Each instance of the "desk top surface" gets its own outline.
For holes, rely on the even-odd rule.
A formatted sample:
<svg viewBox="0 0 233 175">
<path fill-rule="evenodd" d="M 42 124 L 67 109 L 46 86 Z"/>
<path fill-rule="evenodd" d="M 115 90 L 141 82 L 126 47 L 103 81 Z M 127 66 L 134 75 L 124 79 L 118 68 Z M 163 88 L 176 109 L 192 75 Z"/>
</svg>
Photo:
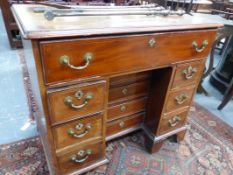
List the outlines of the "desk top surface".
<svg viewBox="0 0 233 175">
<path fill-rule="evenodd" d="M 95 36 L 101 35 L 126 34 L 149 33 L 154 32 L 177 31 L 187 30 L 204 29 L 212 29 L 217 28 L 222 26 L 223 22 L 217 18 L 208 18 L 209 15 L 194 14 L 193 16 L 186 14 L 182 16 L 153 16 L 139 15 L 117 16 L 86 16 L 76 17 L 78 16 L 70 17 L 58 17 L 51 21 L 46 20 L 43 13 L 34 13 L 33 10 L 36 7 L 45 7 L 50 9 L 53 7 L 49 7 L 40 5 L 13 5 L 12 10 L 22 34 L 25 39 L 44 39 L 49 38 L 72 37 Z"/>
</svg>

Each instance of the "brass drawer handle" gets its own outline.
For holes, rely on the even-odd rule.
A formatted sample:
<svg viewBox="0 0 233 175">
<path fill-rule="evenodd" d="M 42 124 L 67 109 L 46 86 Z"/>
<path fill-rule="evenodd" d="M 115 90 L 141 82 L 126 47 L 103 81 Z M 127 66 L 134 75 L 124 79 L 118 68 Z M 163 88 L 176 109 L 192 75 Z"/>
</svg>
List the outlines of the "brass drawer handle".
<svg viewBox="0 0 233 175">
<path fill-rule="evenodd" d="M 126 110 L 126 106 L 122 105 L 120 108 L 121 112 L 125 112 Z"/>
<path fill-rule="evenodd" d="M 85 135 L 89 133 L 89 131 L 92 127 L 93 126 L 89 123 L 84 126 L 82 123 L 80 123 L 76 125 L 75 128 L 75 129 L 79 131 L 83 130 L 83 132 L 79 134 L 78 134 L 72 129 L 68 129 L 67 133 L 72 136 L 76 138 L 81 138 L 85 136 Z"/>
<path fill-rule="evenodd" d="M 81 163 L 85 161 L 90 157 L 88 156 L 92 154 L 92 150 L 89 149 L 85 151 L 84 150 L 80 150 L 77 154 L 71 156 L 70 159 L 71 160 L 76 163 Z M 82 157 L 80 159 L 76 157 Z"/>
<path fill-rule="evenodd" d="M 123 95 L 127 95 L 128 93 L 128 89 L 127 88 L 123 88 L 122 91 Z"/>
<path fill-rule="evenodd" d="M 148 43 L 151 48 L 155 46 L 156 42 L 154 38 L 153 38 L 151 39 L 150 39 Z"/>
<path fill-rule="evenodd" d="M 93 98 L 93 94 L 91 93 L 87 93 L 87 95 L 86 95 L 84 100 L 82 104 L 78 105 L 73 104 L 73 97 L 69 96 L 65 97 L 64 102 L 65 104 L 75 109 L 80 109 L 87 105 L 89 101 Z M 81 99 L 79 97 L 76 98 Z"/>
<path fill-rule="evenodd" d="M 201 52 L 205 49 L 208 44 L 208 40 L 204 40 L 202 44 L 201 48 L 199 48 L 197 42 L 195 41 L 192 42 L 192 45 L 196 52 L 200 53 Z"/>
<path fill-rule="evenodd" d="M 182 104 L 189 98 L 187 94 L 183 93 L 175 97 L 175 99 L 177 103 L 177 104 L 181 105 Z"/>
<path fill-rule="evenodd" d="M 124 121 L 121 121 L 119 124 L 119 125 L 122 129 L 125 125 Z"/>
<path fill-rule="evenodd" d="M 183 70 L 182 73 L 184 75 L 185 79 L 191 79 L 197 71 L 197 70 L 198 69 L 194 68 L 190 65 L 187 69 Z"/>
<path fill-rule="evenodd" d="M 181 118 L 178 116 L 174 116 L 173 118 L 168 121 L 171 127 L 175 127 L 179 122 L 180 120 L 181 122 Z"/>
<path fill-rule="evenodd" d="M 70 58 L 66 55 L 61 56 L 60 59 L 60 64 L 65 65 L 71 68 L 71 69 L 80 70 L 84 69 L 88 67 L 90 63 L 93 58 L 92 54 L 91 53 L 87 53 L 84 55 L 84 59 L 85 63 L 83 66 L 75 66 L 70 63 Z"/>
</svg>

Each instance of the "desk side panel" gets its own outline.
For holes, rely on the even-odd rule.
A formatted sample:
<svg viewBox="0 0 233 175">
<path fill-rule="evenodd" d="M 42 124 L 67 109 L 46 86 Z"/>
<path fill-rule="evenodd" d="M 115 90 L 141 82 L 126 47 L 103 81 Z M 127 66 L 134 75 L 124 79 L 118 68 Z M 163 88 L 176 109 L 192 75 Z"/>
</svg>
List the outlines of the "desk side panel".
<svg viewBox="0 0 233 175">
<path fill-rule="evenodd" d="M 43 81 L 41 67 L 40 56 L 38 48 L 38 44 L 36 41 L 24 40 L 23 41 L 24 51 L 26 62 L 28 68 L 29 74 L 31 80 L 32 90 L 35 97 L 36 103 L 36 110 L 34 114 L 35 119 L 37 124 L 37 128 L 39 132 L 42 142 L 48 165 L 51 174 L 57 174 L 58 170 L 58 168 L 54 152 L 51 150 L 55 150 L 53 148 L 54 143 L 53 142 L 51 130 L 49 126 L 50 120 L 49 122 L 48 115 L 46 96 L 46 90 Z"/>
</svg>

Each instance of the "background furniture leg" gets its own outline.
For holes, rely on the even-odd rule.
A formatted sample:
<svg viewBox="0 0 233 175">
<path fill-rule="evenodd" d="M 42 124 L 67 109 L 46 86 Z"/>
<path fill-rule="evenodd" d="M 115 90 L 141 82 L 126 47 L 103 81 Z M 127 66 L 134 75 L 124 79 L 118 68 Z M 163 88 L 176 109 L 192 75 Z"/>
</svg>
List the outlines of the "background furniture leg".
<svg viewBox="0 0 233 175">
<path fill-rule="evenodd" d="M 218 106 L 218 110 L 219 110 L 223 109 L 228 102 L 232 99 L 233 95 L 233 78 L 231 82 L 231 83 L 223 99 L 222 103 Z"/>
</svg>

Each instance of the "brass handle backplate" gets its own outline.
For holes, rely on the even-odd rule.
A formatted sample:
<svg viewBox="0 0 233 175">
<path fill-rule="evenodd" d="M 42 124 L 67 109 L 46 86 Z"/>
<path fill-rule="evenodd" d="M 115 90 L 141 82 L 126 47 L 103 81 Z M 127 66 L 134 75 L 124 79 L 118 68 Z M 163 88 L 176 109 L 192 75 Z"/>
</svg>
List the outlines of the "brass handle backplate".
<svg viewBox="0 0 233 175">
<path fill-rule="evenodd" d="M 179 122 L 181 119 L 179 116 L 174 116 L 173 118 L 168 121 L 168 122 L 171 127 L 175 127 Z"/>
<path fill-rule="evenodd" d="M 74 129 L 68 129 L 67 133 L 73 137 L 77 138 L 81 138 L 85 136 L 85 135 L 89 133 L 89 131 L 92 127 L 93 126 L 89 123 L 85 125 L 81 123 L 78 123 L 75 127 L 76 130 L 79 131 L 84 131 L 81 133 L 77 134 Z"/>
<path fill-rule="evenodd" d="M 192 67 L 191 64 L 187 69 L 183 70 L 182 73 L 183 74 L 185 79 L 191 79 L 197 71 L 197 69 Z"/>
<path fill-rule="evenodd" d="M 71 156 L 70 159 L 72 161 L 76 163 L 81 163 L 85 161 L 90 157 L 88 156 L 92 154 L 92 150 L 88 149 L 89 150 L 84 151 L 86 150 L 81 150 L 76 154 Z"/>
<path fill-rule="evenodd" d="M 85 63 L 83 66 L 75 66 L 70 63 L 70 57 L 66 55 L 61 56 L 59 60 L 60 62 L 60 64 L 67 66 L 72 69 L 79 70 L 80 70 L 84 69 L 88 67 L 90 63 L 93 58 L 92 53 L 87 53 L 84 55 L 84 59 Z"/>
<path fill-rule="evenodd" d="M 64 102 L 65 104 L 75 109 L 80 109 L 87 105 L 89 101 L 93 98 L 93 94 L 91 93 L 87 93 L 82 104 L 78 105 L 73 104 L 73 97 L 69 96 L 65 97 Z M 83 96 L 84 95 L 77 96 L 77 92 L 76 91 L 75 96 L 76 98 L 80 100 L 82 98 L 79 96 Z M 78 91 L 79 93 L 81 92 L 79 91 Z"/>
<path fill-rule="evenodd" d="M 208 44 L 208 40 L 204 40 L 201 47 L 199 49 L 199 47 L 196 41 L 194 41 L 193 40 L 192 45 L 196 52 L 200 53 L 201 52 L 205 49 Z"/>
<path fill-rule="evenodd" d="M 181 94 L 175 97 L 175 101 L 176 99 L 177 104 L 181 105 L 182 104 L 188 99 L 188 95 L 184 93 Z"/>
</svg>

